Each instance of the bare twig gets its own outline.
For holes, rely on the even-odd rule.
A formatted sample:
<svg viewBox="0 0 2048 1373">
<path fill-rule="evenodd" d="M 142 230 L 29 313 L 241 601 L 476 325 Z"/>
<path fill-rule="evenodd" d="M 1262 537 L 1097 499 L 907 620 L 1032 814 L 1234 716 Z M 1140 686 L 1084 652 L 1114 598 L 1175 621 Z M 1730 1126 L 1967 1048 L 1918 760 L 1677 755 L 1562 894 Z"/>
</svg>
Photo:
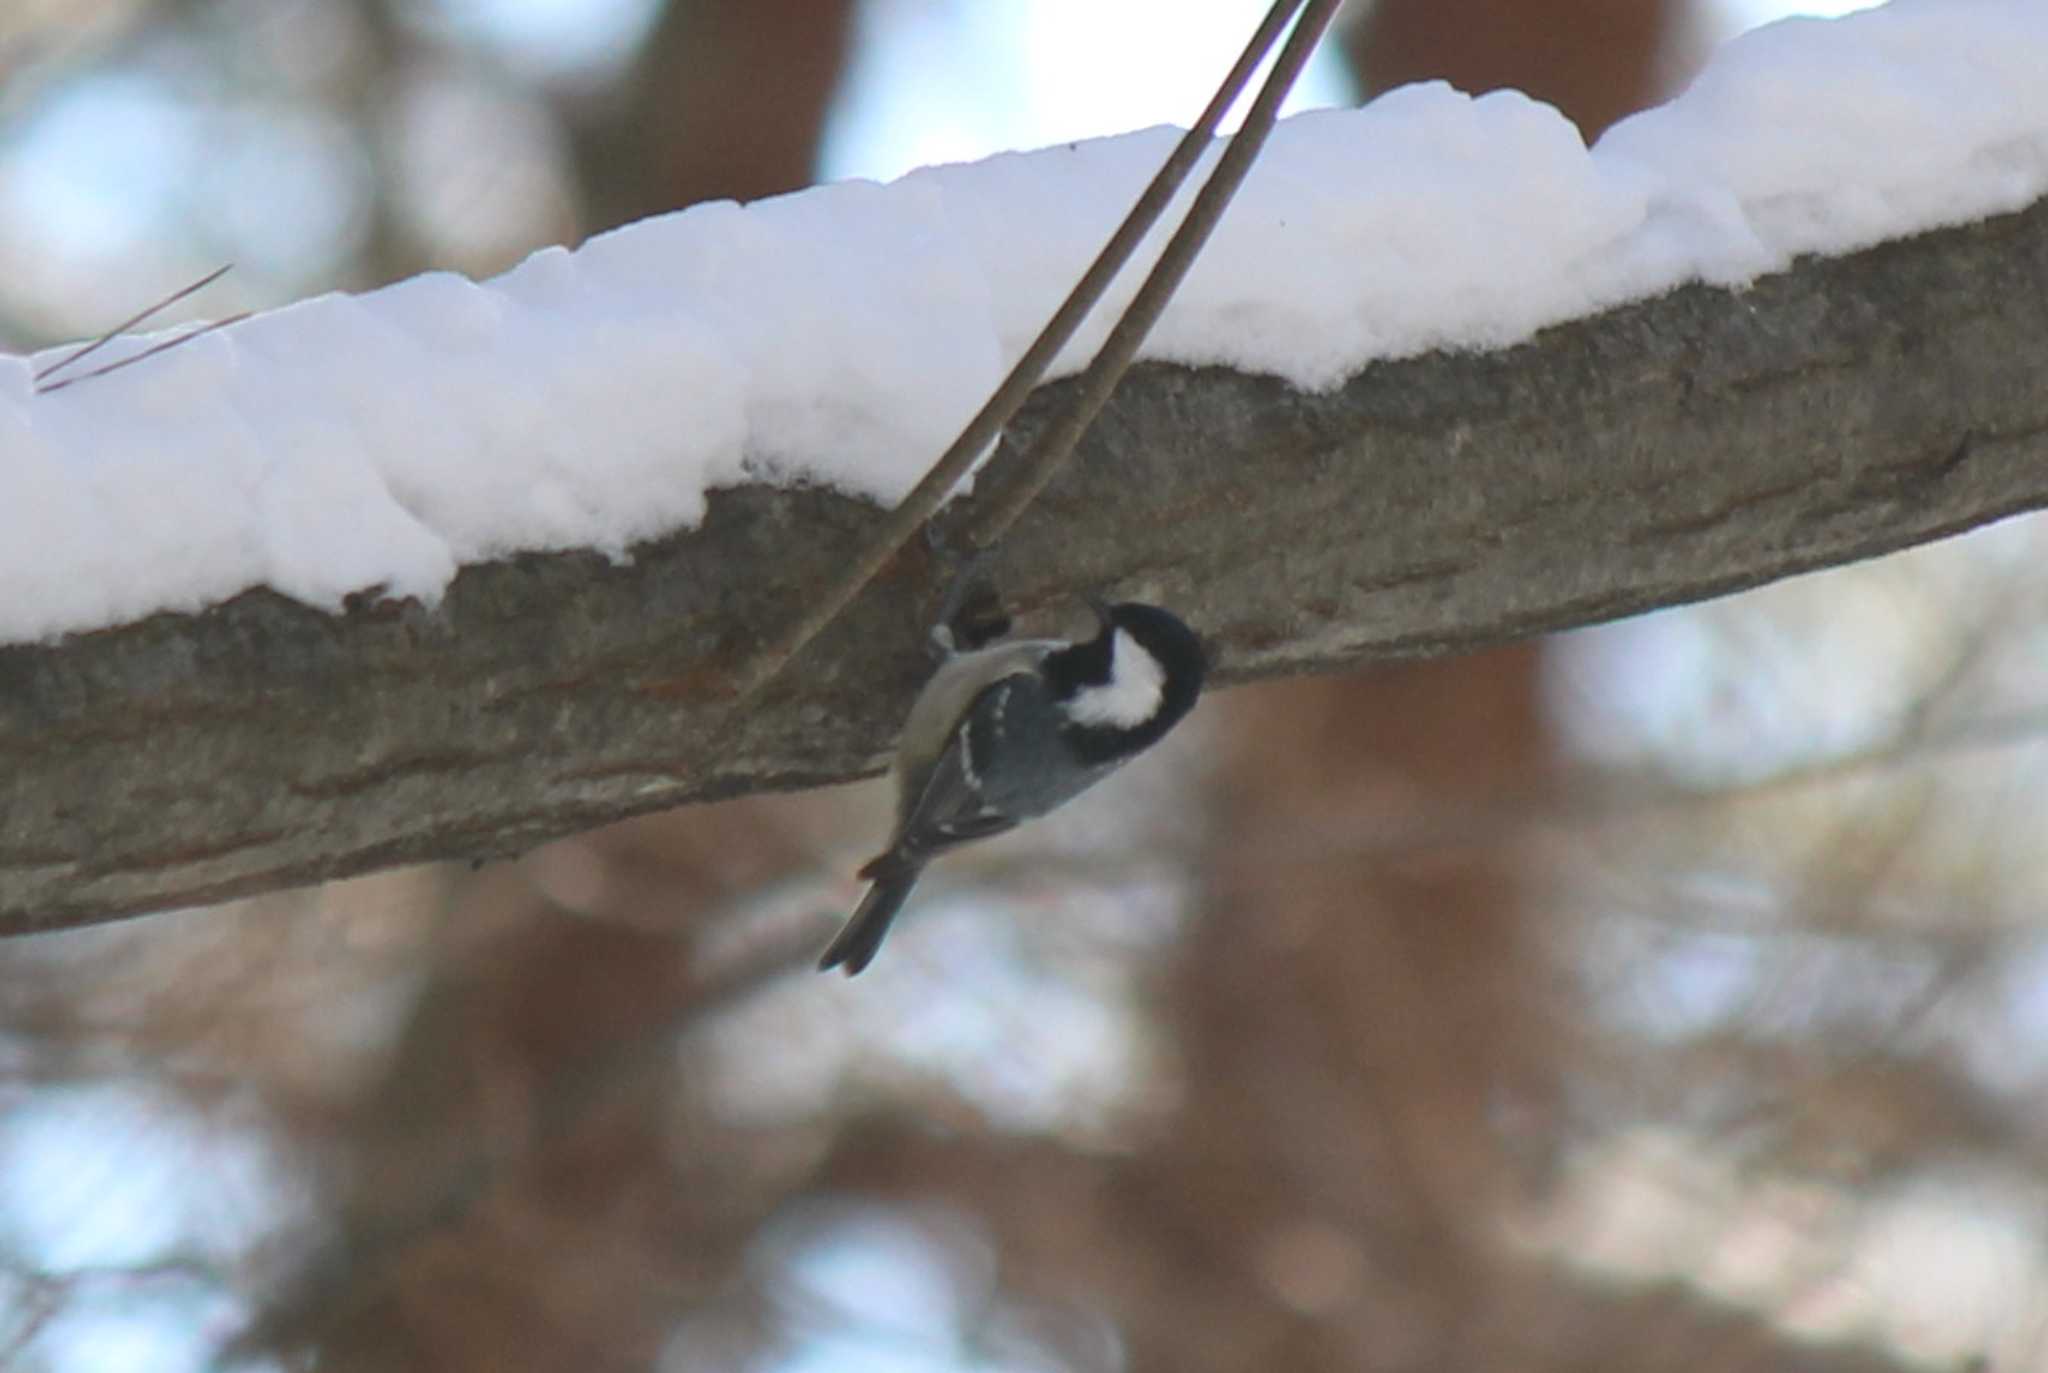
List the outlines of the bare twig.
<svg viewBox="0 0 2048 1373">
<path fill-rule="evenodd" d="M 51 382 L 51 378 L 108 345 L 128 330 L 215 282 L 232 269 L 233 263 L 225 264 L 198 280 L 145 308 L 91 341 L 79 347 L 35 374 L 34 381 L 39 392 L 54 390 L 70 382 Z M 228 320 L 211 327 L 217 327 L 234 321 Z M 160 351 L 164 344 L 151 352 Z"/>
<path fill-rule="evenodd" d="M 225 328 L 249 318 L 252 312 L 244 311 L 196 328 L 170 339 L 158 343 L 138 353 L 78 375 L 39 385 L 36 389 L 38 394 L 45 394 L 118 371 L 156 355 L 191 342 L 198 338 Z"/>
<path fill-rule="evenodd" d="M 1064 413 L 1040 435 L 1032 450 L 1002 476 L 1004 480 L 989 506 L 979 513 L 970 538 L 974 547 L 986 549 L 997 541 L 1057 472 L 1113 391 L 1198 255 L 1249 171 L 1276 122 L 1279 108 L 1343 0 L 1311 0 L 1240 129 L 1231 141 L 1172 240 L 1082 378 Z"/>
<path fill-rule="evenodd" d="M 1006 425 L 1168 205 L 1211 142 L 1223 118 L 1303 0 L 1277 0 L 1193 127 L 1188 131 L 1084 275 L 1002 383 L 916 487 L 883 520 L 839 578 L 792 619 L 781 635 L 760 648 L 739 681 L 738 697 L 745 698 L 768 681 L 845 609 L 939 508 L 982 453 Z"/>
</svg>

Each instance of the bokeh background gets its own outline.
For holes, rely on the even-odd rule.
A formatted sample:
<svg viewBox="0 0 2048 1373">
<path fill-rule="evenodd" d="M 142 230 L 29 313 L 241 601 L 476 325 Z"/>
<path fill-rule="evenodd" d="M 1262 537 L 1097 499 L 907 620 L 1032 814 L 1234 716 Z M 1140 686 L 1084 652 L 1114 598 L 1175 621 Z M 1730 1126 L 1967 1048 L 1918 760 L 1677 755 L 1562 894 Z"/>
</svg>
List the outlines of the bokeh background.
<svg viewBox="0 0 2048 1373">
<path fill-rule="evenodd" d="M 2048 915 L 2042 525 L 2021 519 L 1933 548 L 1525 647 L 1221 693 L 1157 755 L 1051 821 L 938 869 L 874 970 L 852 982 L 809 972 L 885 822 L 877 785 L 692 808 L 568 840 L 484 870 L 426 868 L 0 946 L 0 1369 L 658 1370 L 662 1373 L 1076 1373 L 1233 1370 L 2048 1370 Z M 227 260 L 236 270 L 184 309 L 212 316 L 445 267 L 485 275 L 530 251 L 661 210 L 1193 116 L 1264 4 L 1167 0 L 7 0 L 0 19 L 0 342 L 14 350 L 91 334 Z M 1721 0 L 1389 0 L 1351 7 L 1295 104 L 1337 103 L 1420 76 L 1526 88 L 1597 130 L 1676 88 L 1718 38 L 1803 5 Z"/>
</svg>

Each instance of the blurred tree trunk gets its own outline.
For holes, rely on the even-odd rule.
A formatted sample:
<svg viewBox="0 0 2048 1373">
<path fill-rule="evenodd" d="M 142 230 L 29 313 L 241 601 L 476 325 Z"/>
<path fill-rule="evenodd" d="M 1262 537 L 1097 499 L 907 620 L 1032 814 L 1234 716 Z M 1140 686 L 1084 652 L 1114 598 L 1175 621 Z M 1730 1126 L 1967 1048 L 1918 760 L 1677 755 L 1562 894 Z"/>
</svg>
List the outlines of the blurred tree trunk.
<svg viewBox="0 0 2048 1373">
<path fill-rule="evenodd" d="M 1539 696 L 1540 646 L 1520 646 L 1479 655 L 1248 689 L 1229 697 L 1208 907 L 1163 991 L 1184 1046 L 1188 1092 L 1182 1116 L 1149 1166 L 1185 1240 L 1191 1298 L 1178 1316 L 1131 1329 L 1146 1368 L 1336 1370 L 1482 1367 L 1514 1349 L 1489 1327 L 1514 1300 L 1499 1230 L 1518 1186 L 1507 1121 L 1545 1117 L 1552 1066 L 1572 1043 L 1538 935 L 1524 920 L 1522 864 L 1512 846 L 1481 839 L 1391 860 L 1364 841 L 1385 828 L 1445 828 L 1499 797 L 1537 792 L 1551 751 Z M 1670 0 L 1381 0 L 1344 34 L 1349 54 L 1371 89 L 1436 76 L 1473 91 L 1511 84 L 1563 108 L 1589 134 L 1656 97 L 1659 70 L 1685 6 Z"/>
<path fill-rule="evenodd" d="M 657 1070 L 676 1029 L 721 989 L 699 985 L 677 915 L 698 916 L 804 862 L 784 822 L 791 798 L 757 798 L 652 818 L 593 836 L 613 889 L 596 918 L 550 907 L 523 874 L 492 871 L 466 884 L 385 1074 L 316 1145 L 334 1159 L 336 1236 L 259 1334 L 276 1348 L 312 1348 L 323 1370 L 649 1369 L 681 1309 L 712 1300 L 761 1218 L 747 1203 L 772 1204 L 779 1188 L 746 1184 L 756 1161 L 721 1157 L 706 1133 L 692 1139 L 700 1156 L 678 1160 L 675 1075 Z M 621 100 L 571 122 L 593 230 L 715 197 L 756 198 L 810 183 L 825 114 L 845 60 L 856 0 L 671 0 Z"/>
<path fill-rule="evenodd" d="M 1377 0 L 1341 31 L 1346 54 L 1368 91 L 1377 92 L 1407 82 L 1440 78 L 1474 94 L 1509 86 L 1555 105 L 1578 124 L 1588 142 L 1615 121 L 1664 97 L 1676 71 L 1691 63 L 1685 50 L 1693 21 L 1691 0 Z"/>
<path fill-rule="evenodd" d="M 612 99 L 580 102 L 567 113 L 592 232 L 707 199 L 753 199 L 801 188 L 812 183 L 824 121 L 847 58 L 856 8 L 855 0 L 670 0 L 631 79 Z"/>
<path fill-rule="evenodd" d="M 326 1211 L 334 1232 L 252 1337 L 276 1350 L 314 1349 L 320 1369 L 361 1371 L 643 1370 L 652 1367 L 680 1312 L 725 1296 L 740 1255 L 788 1186 L 785 1158 L 738 1142 L 680 1097 L 672 1050 L 678 1031 L 722 1005 L 733 988 L 704 979 L 689 936 L 724 906 L 805 862 L 788 814 L 803 798 L 765 797 L 704 806 L 613 827 L 584 841 L 584 861 L 606 874 L 604 898 L 589 912 L 551 906 L 525 870 L 499 866 L 460 884 L 405 1027 L 382 1074 L 333 1118 L 309 1119 L 309 1148 L 325 1155 L 338 1185 Z M 785 948 L 764 961 L 779 969 L 790 962 Z"/>
</svg>

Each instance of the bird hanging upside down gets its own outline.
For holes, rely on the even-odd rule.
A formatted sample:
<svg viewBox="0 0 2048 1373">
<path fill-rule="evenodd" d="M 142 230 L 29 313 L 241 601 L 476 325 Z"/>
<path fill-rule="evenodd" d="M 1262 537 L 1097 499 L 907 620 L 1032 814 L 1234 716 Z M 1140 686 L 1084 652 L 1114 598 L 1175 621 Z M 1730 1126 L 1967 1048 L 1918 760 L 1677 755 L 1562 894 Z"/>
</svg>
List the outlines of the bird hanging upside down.
<svg viewBox="0 0 2048 1373">
<path fill-rule="evenodd" d="M 1099 631 L 1087 641 L 1023 638 L 951 655 L 924 686 L 908 714 L 894 769 L 898 790 L 895 830 L 887 847 L 859 871 L 874 884 L 819 961 L 821 970 L 841 966 L 850 977 L 866 968 L 928 861 L 952 848 L 1007 831 L 1072 799 L 1164 736 L 1195 705 L 1207 668 L 1201 641 L 1182 620 L 1160 607 L 1134 602 L 1105 605 L 1090 598 Z"/>
</svg>

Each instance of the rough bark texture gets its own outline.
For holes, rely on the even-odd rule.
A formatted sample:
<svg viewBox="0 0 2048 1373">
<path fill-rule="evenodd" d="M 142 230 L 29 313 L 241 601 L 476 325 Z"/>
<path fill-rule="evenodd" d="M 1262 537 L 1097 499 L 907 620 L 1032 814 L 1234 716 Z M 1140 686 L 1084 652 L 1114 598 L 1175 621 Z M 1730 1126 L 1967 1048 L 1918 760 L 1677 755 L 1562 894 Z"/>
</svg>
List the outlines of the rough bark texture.
<svg viewBox="0 0 2048 1373">
<path fill-rule="evenodd" d="M 1691 600 L 1925 541 L 2048 501 L 2048 204 L 2023 213 L 1802 266 L 1741 293 L 1696 287 L 1550 331 L 1512 351 L 1387 362 L 1320 396 L 1230 371 L 1143 366 L 1128 379 L 1067 470 L 1011 535 L 996 574 L 1025 610 L 1054 611 L 1072 590 L 1101 589 L 1163 597 L 1210 635 L 1227 681 L 1484 644 Z M 720 492 L 702 529 L 646 547 L 625 567 L 580 554 L 531 557 L 465 571 L 440 607 L 368 602 L 337 618 L 256 591 L 198 617 L 171 615 L 50 645 L 0 648 L 0 933 L 54 928 L 433 858 L 505 854 L 570 830 L 687 801 L 850 778 L 875 769 L 924 664 L 920 620 L 933 592 L 924 558 L 881 581 L 768 690 L 736 710 L 721 702 L 754 634 L 819 585 L 869 525 L 870 508 L 821 490 Z M 1035 397 L 1010 438 L 1027 437 L 1060 400 L 1058 384 Z"/>
</svg>

